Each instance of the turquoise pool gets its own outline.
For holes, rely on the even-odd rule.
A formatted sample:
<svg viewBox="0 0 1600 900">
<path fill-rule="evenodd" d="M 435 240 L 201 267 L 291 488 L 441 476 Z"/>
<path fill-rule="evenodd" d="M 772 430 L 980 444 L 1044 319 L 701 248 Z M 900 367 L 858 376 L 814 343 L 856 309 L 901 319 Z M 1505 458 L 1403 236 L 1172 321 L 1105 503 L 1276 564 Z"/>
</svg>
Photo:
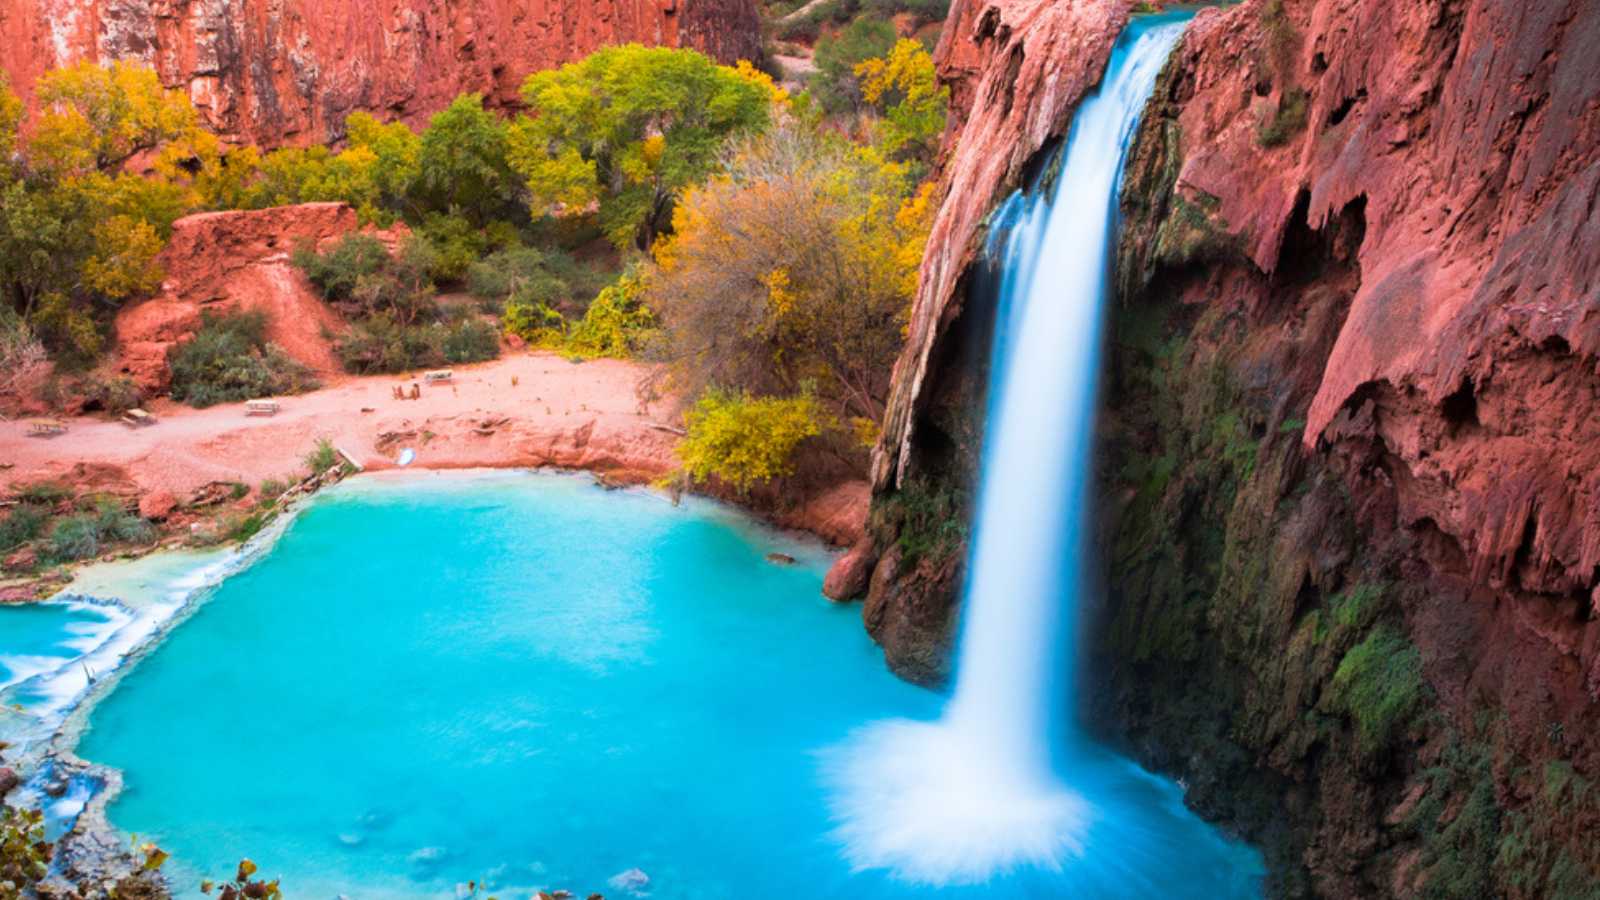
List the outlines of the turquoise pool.
<svg viewBox="0 0 1600 900">
<path fill-rule="evenodd" d="M 116 826 L 157 841 L 175 856 L 167 871 L 182 890 L 250 855 L 294 897 L 454 897 L 470 879 L 489 883 L 502 899 L 544 886 L 620 898 L 873 898 L 1057 896 L 1062 880 L 1026 874 L 975 888 L 933 890 L 897 883 L 876 872 L 852 873 L 834 836 L 821 776 L 823 753 L 865 722 L 888 716 L 932 719 L 943 699 L 893 679 L 860 626 L 858 606 L 831 606 L 818 592 L 829 554 L 712 504 L 692 501 L 679 508 L 646 491 L 606 492 L 582 477 L 518 473 L 360 478 L 325 493 L 302 512 L 267 555 L 223 583 L 93 709 L 78 754 L 123 771 L 127 788 L 108 810 Z M 1163 839 L 1180 851 L 1158 864 L 1205 873 L 1192 883 L 1212 899 L 1231 862 L 1220 837 L 1177 807 L 1178 829 Z M 1147 803 L 1175 805 L 1177 790 L 1152 779 Z M 767 561 L 772 551 L 796 557 L 792 566 Z"/>
</svg>

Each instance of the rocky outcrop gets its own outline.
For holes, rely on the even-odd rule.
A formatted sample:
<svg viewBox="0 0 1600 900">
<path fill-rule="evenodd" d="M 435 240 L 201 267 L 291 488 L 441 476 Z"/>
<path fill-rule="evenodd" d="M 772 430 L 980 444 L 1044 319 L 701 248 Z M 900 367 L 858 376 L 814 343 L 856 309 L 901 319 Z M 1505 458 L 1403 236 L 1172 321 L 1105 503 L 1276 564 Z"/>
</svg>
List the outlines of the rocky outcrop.
<svg viewBox="0 0 1600 900">
<path fill-rule="evenodd" d="M 117 369 L 151 395 L 165 390 L 169 377 L 166 357 L 171 348 L 195 335 L 205 312 L 260 311 L 268 318 L 268 339 L 315 372 L 327 375 L 341 371 L 326 336 L 343 329 L 343 321 L 320 299 L 290 259 L 295 248 L 303 244 L 318 246 L 361 228 L 355 210 L 341 203 L 315 203 L 258 210 L 200 213 L 176 221 L 172 237 L 159 258 L 166 276 L 156 296 L 121 309 L 116 317 Z M 395 231 L 373 232 L 393 246 L 405 226 L 397 225 Z"/>
<path fill-rule="evenodd" d="M 1250 0 L 1196 15 L 1148 110 L 1128 170 L 1101 466 L 1108 597 L 1091 624 L 1090 720 L 1151 767 L 1184 777 L 1190 804 L 1262 845 L 1272 866 L 1271 896 L 1600 897 L 1600 849 L 1584 838 L 1600 821 L 1600 539 L 1600 315 L 1600 86 L 1589 49 L 1600 45 L 1600 11 L 1591 0 L 1432 0 L 1399 6 L 1363 0 Z M 933 241 L 878 461 L 872 532 L 882 555 L 864 611 L 892 666 L 919 680 L 942 676 L 964 537 L 936 527 L 964 504 L 975 464 L 986 350 L 985 298 L 971 293 L 975 239 Z M 981 107 L 982 83 L 1005 82 L 1018 97 L 1047 95 L 1053 73 L 1104 60 L 1063 56 L 1032 70 L 973 42 L 941 53 L 958 102 Z M 971 117 L 953 143 L 1007 155 L 1019 134 L 1023 161 L 1045 142 L 1016 127 Z M 1008 183 L 950 194 L 940 220 L 982 222 Z M 991 3 L 956 4 L 958 29 L 983 22 Z"/>
<path fill-rule="evenodd" d="M 154 67 L 167 85 L 186 91 L 211 127 L 231 139 L 267 145 L 322 142 L 341 136 L 345 117 L 358 109 L 419 125 L 461 92 L 481 92 L 495 105 L 515 105 L 520 84 L 529 73 L 571 61 L 605 45 L 631 42 L 697 48 L 724 62 L 761 58 L 760 19 L 754 0 L 383 0 L 371 4 L 346 0 L 9 0 L 0 6 L 0 42 L 7 50 L 0 67 L 27 100 L 35 79 L 46 70 L 83 61 L 133 60 Z"/>
</svg>

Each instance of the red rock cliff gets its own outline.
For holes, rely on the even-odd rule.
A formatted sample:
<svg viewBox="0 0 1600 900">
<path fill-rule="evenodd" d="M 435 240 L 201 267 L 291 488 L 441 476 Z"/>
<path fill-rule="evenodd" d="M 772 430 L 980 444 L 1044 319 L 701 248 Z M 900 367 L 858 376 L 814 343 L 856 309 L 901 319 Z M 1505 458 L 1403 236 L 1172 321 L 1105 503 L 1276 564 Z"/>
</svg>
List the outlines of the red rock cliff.
<svg viewBox="0 0 1600 900">
<path fill-rule="evenodd" d="M 1600 4 L 1593 0 L 1417 0 L 1253 0 L 1198 13 L 1157 88 L 1129 163 L 1101 464 L 1109 598 L 1097 614 L 1092 717 L 1150 766 L 1186 777 L 1190 803 L 1262 843 L 1273 869 L 1270 896 L 1456 896 L 1581 897 L 1600 895 L 1600 847 L 1585 838 L 1600 822 L 1600 589 L 1600 69 Z M 984 218 L 1071 111 L 1073 87 L 1098 77 L 1108 40 L 1125 4 L 1046 7 L 1090 31 L 1051 44 L 1020 30 L 1033 5 L 957 0 L 940 62 L 959 105 L 942 181 L 946 187 L 875 467 L 874 535 L 881 555 L 863 613 L 894 667 L 918 679 L 938 679 L 951 634 L 962 547 L 930 526 L 928 512 L 962 508 L 981 438 L 984 308 L 967 290 Z"/>
<path fill-rule="evenodd" d="M 80 61 L 138 60 L 155 68 L 167 85 L 185 90 L 215 130 L 233 139 L 264 144 L 319 142 L 335 136 L 349 112 L 362 110 L 419 124 L 461 92 L 482 92 L 495 104 L 516 104 L 518 87 L 528 73 L 571 61 L 603 45 L 632 42 L 697 48 L 725 62 L 760 57 L 760 18 L 753 0 L 7 0 L 0 4 L 0 66 L 25 98 L 41 72 Z"/>
</svg>

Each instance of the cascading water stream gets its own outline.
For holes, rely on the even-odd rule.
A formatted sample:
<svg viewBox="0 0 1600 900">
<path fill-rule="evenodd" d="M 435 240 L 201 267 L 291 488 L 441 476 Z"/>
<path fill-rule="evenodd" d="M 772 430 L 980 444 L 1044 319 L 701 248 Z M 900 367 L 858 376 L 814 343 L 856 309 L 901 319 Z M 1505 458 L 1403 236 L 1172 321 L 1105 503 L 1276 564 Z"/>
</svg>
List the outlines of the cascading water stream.
<svg viewBox="0 0 1600 900">
<path fill-rule="evenodd" d="M 1000 259 L 999 304 L 987 432 L 953 696 L 938 723 L 881 722 L 858 733 L 829 759 L 839 837 L 856 869 L 887 869 L 903 880 L 932 884 L 974 884 L 1020 868 L 1059 872 L 1108 839 L 1107 822 L 1117 839 L 1160 843 L 1148 811 L 1127 812 L 1125 784 L 1150 775 L 1078 739 L 1070 717 L 1076 615 L 1088 583 L 1093 438 L 1103 314 L 1120 171 L 1141 110 L 1184 25 L 1182 15 L 1136 20 L 1117 44 L 1100 89 L 1081 104 L 1051 188 L 1013 197 L 999 214 L 990 256 Z M 1140 847 L 1116 847 L 1128 867 Z M 1119 882 L 1117 896 L 1143 896 L 1124 882 Z"/>
</svg>

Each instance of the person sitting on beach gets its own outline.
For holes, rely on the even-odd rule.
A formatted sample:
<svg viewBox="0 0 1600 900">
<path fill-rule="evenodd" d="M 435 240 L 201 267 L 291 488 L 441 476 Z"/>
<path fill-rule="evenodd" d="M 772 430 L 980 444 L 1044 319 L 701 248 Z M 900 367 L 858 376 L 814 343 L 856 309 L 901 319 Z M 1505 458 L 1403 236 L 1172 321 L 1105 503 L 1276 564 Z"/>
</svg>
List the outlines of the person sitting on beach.
<svg viewBox="0 0 1600 900">
<path fill-rule="evenodd" d="M 420 399 L 421 394 L 420 389 L 420 385 L 417 383 L 413 383 L 410 394 L 410 399 L 415 400 Z"/>
</svg>

